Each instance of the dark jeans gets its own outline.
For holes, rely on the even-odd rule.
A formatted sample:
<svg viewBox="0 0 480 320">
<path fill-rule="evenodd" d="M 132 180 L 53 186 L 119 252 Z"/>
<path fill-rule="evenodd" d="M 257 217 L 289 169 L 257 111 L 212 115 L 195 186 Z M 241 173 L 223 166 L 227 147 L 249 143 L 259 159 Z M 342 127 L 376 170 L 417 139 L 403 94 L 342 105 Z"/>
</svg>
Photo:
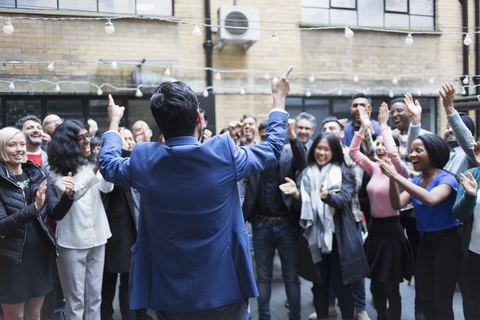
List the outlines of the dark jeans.
<svg viewBox="0 0 480 320">
<path fill-rule="evenodd" d="M 321 284 L 314 283 L 312 290 L 313 291 L 315 310 L 317 314 L 317 320 L 328 319 L 329 295 L 330 284 L 331 285 L 339 302 L 339 306 L 341 310 L 342 319 L 354 319 L 354 300 L 351 285 L 344 285 L 341 270 L 338 251 L 336 241 L 334 235 L 332 251 L 330 254 L 322 254 L 322 261 L 317 264 L 320 274 L 321 280 Z"/>
<path fill-rule="evenodd" d="M 480 319 L 480 255 L 469 250 L 469 256 L 466 260 L 466 270 L 468 282 L 468 287 L 475 309 L 475 319 Z"/>
<path fill-rule="evenodd" d="M 255 257 L 257 273 L 257 286 L 259 294 L 258 300 L 258 308 L 259 320 L 267 320 L 271 319 L 270 303 L 273 272 L 273 262 L 276 248 L 278 250 L 281 262 L 282 273 L 289 307 L 288 315 L 290 320 L 300 320 L 300 312 L 301 308 L 300 297 L 300 280 L 298 274 L 298 243 L 299 231 L 288 222 L 280 224 L 273 225 L 267 222 L 259 221 L 253 231 L 253 245 Z"/>
<path fill-rule="evenodd" d="M 383 283 L 376 280 L 371 280 L 371 289 L 373 297 L 375 301 L 375 305 L 377 313 L 377 320 L 401 320 L 401 297 L 399 289 L 399 283 Z M 388 317 L 387 312 L 387 299 L 389 304 L 390 317 Z"/>
<path fill-rule="evenodd" d="M 425 315 L 426 320 L 439 320 L 441 319 L 450 320 L 454 319 L 452 304 L 458 274 L 463 257 L 460 235 L 458 227 L 446 230 L 431 232 L 422 232 L 420 244 L 417 259 L 417 269 L 419 288 L 419 299 Z"/>
<path fill-rule="evenodd" d="M 248 316 L 248 312 L 247 308 L 248 304 L 248 299 L 246 300 L 212 309 L 199 311 L 185 312 L 175 312 L 161 311 L 157 310 L 156 313 L 159 320 L 226 320 L 247 320 Z"/>
<path fill-rule="evenodd" d="M 113 302 L 115 295 L 118 274 L 116 273 L 104 272 L 103 279 L 102 293 L 101 314 L 101 320 L 112 320 L 114 311 L 113 306 Z M 119 298 L 119 302 L 121 315 L 123 320 L 133 320 L 136 318 L 134 310 L 130 310 L 129 289 L 128 285 L 129 281 L 129 273 L 120 273 Z"/>
</svg>

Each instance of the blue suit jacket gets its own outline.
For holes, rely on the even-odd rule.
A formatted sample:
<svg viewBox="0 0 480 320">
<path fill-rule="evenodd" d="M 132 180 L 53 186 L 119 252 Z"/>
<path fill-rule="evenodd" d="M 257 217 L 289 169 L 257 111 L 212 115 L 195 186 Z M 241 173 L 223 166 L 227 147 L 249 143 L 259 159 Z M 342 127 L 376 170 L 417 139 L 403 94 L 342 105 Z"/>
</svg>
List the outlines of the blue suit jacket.
<svg viewBox="0 0 480 320">
<path fill-rule="evenodd" d="M 258 295 L 252 269 L 247 233 L 245 230 L 237 187 L 237 181 L 263 170 L 267 166 L 279 160 L 285 139 L 288 116 L 286 112 L 274 111 L 270 114 L 265 143 L 239 148 L 228 135 L 217 135 L 201 145 L 195 138 L 185 136 L 168 139 L 165 145 L 158 143 L 142 143 L 135 146 L 130 158 L 121 158 L 121 138 L 116 132 L 108 132 L 102 135 L 103 142 L 100 157 L 100 170 L 105 179 L 117 185 L 136 188 L 142 196 L 137 240 L 132 249 L 133 254 L 130 275 L 130 309 L 149 308 L 157 310 L 180 312 L 206 310 L 241 301 Z"/>
</svg>

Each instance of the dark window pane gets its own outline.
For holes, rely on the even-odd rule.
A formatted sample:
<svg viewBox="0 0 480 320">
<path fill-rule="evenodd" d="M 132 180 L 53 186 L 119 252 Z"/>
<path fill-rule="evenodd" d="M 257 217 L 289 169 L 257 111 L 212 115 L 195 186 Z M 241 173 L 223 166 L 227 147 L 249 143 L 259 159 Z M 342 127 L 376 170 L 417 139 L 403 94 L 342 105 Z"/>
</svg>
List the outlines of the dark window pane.
<svg viewBox="0 0 480 320">
<path fill-rule="evenodd" d="M 6 126 L 14 126 L 17 121 L 21 118 L 28 115 L 32 115 L 37 116 L 42 121 L 41 114 L 41 100 L 7 100 L 6 103 L 7 117 L 7 121 Z"/>
<path fill-rule="evenodd" d="M 56 114 L 62 118 L 66 120 L 74 119 L 78 120 L 85 121 L 85 118 L 83 110 L 83 105 L 81 100 L 49 100 L 47 104 L 47 114 Z"/>
<path fill-rule="evenodd" d="M 104 132 L 108 131 L 109 123 L 107 108 L 108 106 L 108 100 L 104 99 L 97 100 L 89 100 L 89 110 L 88 119 L 92 119 L 96 121 L 98 125 L 98 131 L 97 136 L 99 136 Z M 119 100 L 118 103 L 122 103 Z"/>
<path fill-rule="evenodd" d="M 385 0 L 385 10 L 388 11 L 403 12 L 408 13 L 408 9 L 407 0 Z"/>
<path fill-rule="evenodd" d="M 52 8 L 57 9 L 57 0 L 18 0 L 17 3 L 17 7 L 19 8 L 40 9 L 50 9 Z"/>
</svg>

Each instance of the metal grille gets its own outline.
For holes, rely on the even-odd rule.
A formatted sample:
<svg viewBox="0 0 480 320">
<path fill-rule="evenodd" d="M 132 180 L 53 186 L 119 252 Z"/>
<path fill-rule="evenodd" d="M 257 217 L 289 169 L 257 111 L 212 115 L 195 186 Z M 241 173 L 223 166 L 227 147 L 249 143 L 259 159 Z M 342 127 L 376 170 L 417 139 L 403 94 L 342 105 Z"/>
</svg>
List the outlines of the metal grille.
<svg viewBox="0 0 480 320">
<path fill-rule="evenodd" d="M 226 28 L 225 29 L 233 36 L 240 36 L 246 33 L 248 29 L 242 29 L 228 28 L 231 27 L 243 27 L 248 28 L 248 20 L 246 16 L 242 13 L 237 11 L 232 11 L 226 16 L 225 23 Z"/>
</svg>

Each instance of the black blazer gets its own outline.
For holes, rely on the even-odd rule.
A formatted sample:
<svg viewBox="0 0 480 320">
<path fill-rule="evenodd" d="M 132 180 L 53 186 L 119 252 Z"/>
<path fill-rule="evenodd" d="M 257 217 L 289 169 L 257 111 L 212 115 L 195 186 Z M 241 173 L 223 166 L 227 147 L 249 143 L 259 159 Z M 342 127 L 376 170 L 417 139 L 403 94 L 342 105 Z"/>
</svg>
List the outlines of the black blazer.
<svg viewBox="0 0 480 320">
<path fill-rule="evenodd" d="M 284 178 L 287 177 L 295 181 L 296 177 L 296 173 L 304 169 L 307 165 L 307 154 L 304 147 L 298 138 L 291 140 L 290 147 L 288 145 L 284 147 L 279 162 L 279 173 L 283 184 L 284 182 Z M 245 199 L 242 208 L 245 220 L 251 222 L 253 227 L 255 227 L 257 222 L 256 202 L 258 197 L 258 188 L 260 181 L 261 172 L 247 178 Z M 295 209 L 293 203 L 296 201 L 302 201 L 300 199 L 296 200 L 290 195 L 286 195 L 282 193 L 282 198 L 286 207 L 287 207 L 290 219 L 293 225 L 297 227 L 300 215 L 300 211 Z"/>
</svg>

